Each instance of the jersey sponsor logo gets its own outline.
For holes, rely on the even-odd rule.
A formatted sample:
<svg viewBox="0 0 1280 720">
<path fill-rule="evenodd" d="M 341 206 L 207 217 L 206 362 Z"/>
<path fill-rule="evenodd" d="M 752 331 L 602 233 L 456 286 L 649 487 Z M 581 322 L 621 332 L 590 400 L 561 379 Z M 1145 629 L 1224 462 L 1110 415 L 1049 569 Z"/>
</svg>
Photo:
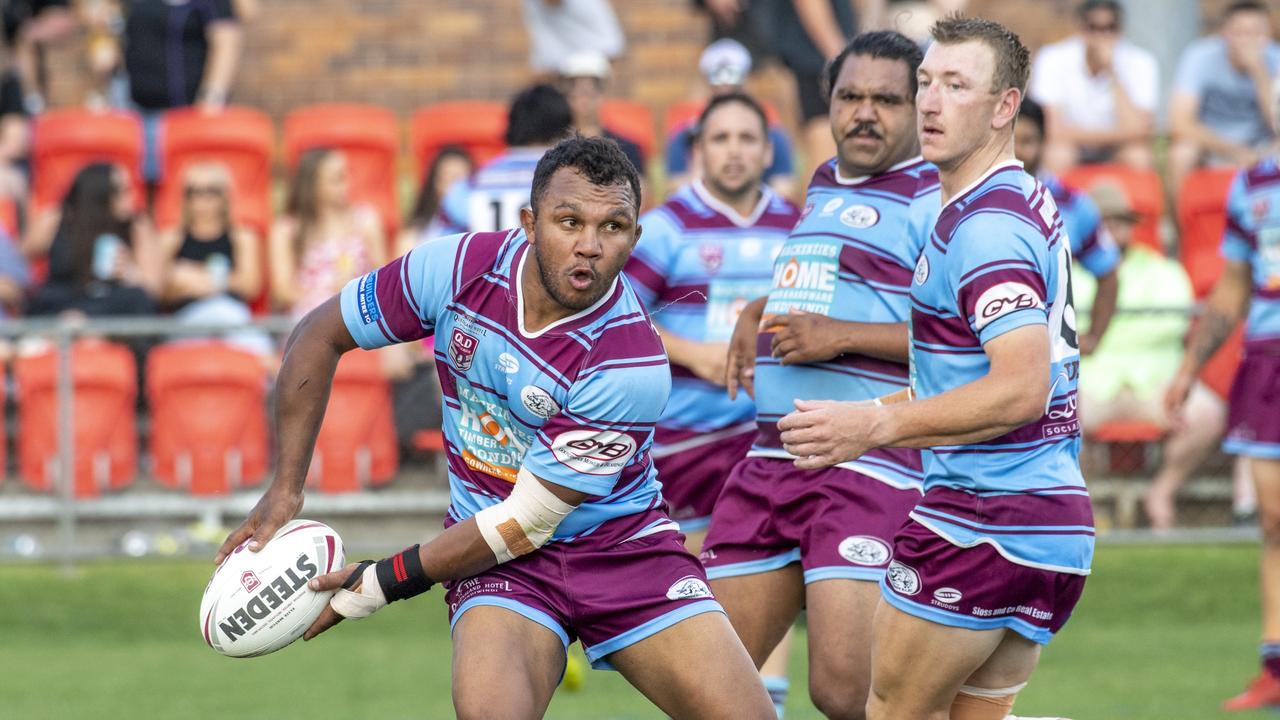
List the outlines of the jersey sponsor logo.
<svg viewBox="0 0 1280 720">
<path fill-rule="evenodd" d="M 240 580 L 242 586 L 246 592 L 252 592 L 261 585 L 261 582 L 253 571 L 246 570 L 242 574 Z"/>
<path fill-rule="evenodd" d="M 706 582 L 695 576 L 688 576 L 674 582 L 666 593 L 669 600 L 683 600 L 714 597 Z"/>
<path fill-rule="evenodd" d="M 698 253 L 704 269 L 709 274 L 715 274 L 719 270 L 723 263 L 724 257 L 724 250 L 722 246 L 712 243 L 705 243 L 699 246 Z"/>
<path fill-rule="evenodd" d="M 893 560 L 886 571 L 886 577 L 891 587 L 897 592 L 903 595 L 913 596 L 919 593 L 921 585 L 918 573 L 913 569 L 899 561 Z"/>
<path fill-rule="evenodd" d="M 843 205 L 843 198 L 833 198 L 826 203 L 825 203 L 820 212 L 820 217 L 824 217 L 832 215 Z"/>
<path fill-rule="evenodd" d="M 891 550 L 886 543 L 877 538 L 866 536 L 850 536 L 841 541 L 838 547 L 839 554 L 846 560 L 854 564 L 868 566 L 878 566 L 883 565 L 891 560 Z"/>
<path fill-rule="evenodd" d="M 448 351 L 450 358 L 457 370 L 465 372 L 471 368 L 479 341 L 476 337 L 455 327 L 452 332 Z"/>
<path fill-rule="evenodd" d="M 951 605 L 955 605 L 963 598 L 963 594 L 957 589 L 949 587 L 943 587 L 934 591 L 933 598 L 939 602 Z"/>
<path fill-rule="evenodd" d="M 983 292 L 978 299 L 975 310 L 976 319 L 975 321 L 976 329 L 980 331 L 991 322 L 1003 316 L 1019 310 L 1039 308 L 1044 308 L 1043 302 L 1031 287 L 1023 283 L 1010 281 L 997 284 Z"/>
<path fill-rule="evenodd" d="M 840 216 L 840 221 L 847 226 L 857 229 L 862 229 L 870 227 L 876 224 L 880 218 L 878 212 L 874 207 L 859 204 L 851 206 L 843 211 Z"/>
<path fill-rule="evenodd" d="M 792 257 L 775 272 L 774 283 L 775 287 L 786 289 L 805 289 L 826 292 L 834 292 L 836 279 L 838 272 L 837 267 L 834 263 L 817 260 L 802 260 Z"/>
<path fill-rule="evenodd" d="M 547 391 L 537 386 L 529 385 L 522 388 L 520 394 L 521 400 L 525 408 L 535 416 L 547 419 L 558 413 L 561 409 L 559 405 Z"/>
<path fill-rule="evenodd" d="M 917 285 L 923 285 L 928 279 L 930 271 L 930 265 L 925 254 L 922 253 L 916 265 L 914 273 L 914 280 Z"/>
<path fill-rule="evenodd" d="M 531 440 L 511 418 L 506 403 L 485 392 L 478 391 L 461 381 L 458 386 L 459 409 L 456 423 L 460 444 L 460 456 L 469 469 L 512 483 L 516 481 L 517 471 L 528 449 Z"/>
<path fill-rule="evenodd" d="M 590 475 L 607 476 L 619 473 L 638 449 L 635 440 L 625 433 L 609 430 L 584 430 L 567 431 L 557 436 L 551 444 L 551 449 L 556 460 L 577 472 Z"/>
<path fill-rule="evenodd" d="M 507 374 L 514 374 L 519 370 L 520 366 L 519 360 L 514 355 L 504 352 L 499 355 L 494 368 Z"/>
<path fill-rule="evenodd" d="M 362 276 L 357 286 L 357 298 L 358 310 L 363 323 L 367 325 L 377 323 L 382 317 L 376 297 L 376 279 L 377 273 L 373 272 Z"/>
</svg>

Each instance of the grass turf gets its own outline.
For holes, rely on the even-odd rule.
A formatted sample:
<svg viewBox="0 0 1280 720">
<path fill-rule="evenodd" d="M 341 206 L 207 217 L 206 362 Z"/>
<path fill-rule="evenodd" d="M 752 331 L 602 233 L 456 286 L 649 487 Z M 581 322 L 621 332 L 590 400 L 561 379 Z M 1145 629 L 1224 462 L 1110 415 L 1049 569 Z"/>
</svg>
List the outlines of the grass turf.
<svg viewBox="0 0 1280 720">
<path fill-rule="evenodd" d="M 203 645 L 197 630 L 198 599 L 212 566 L 197 561 L 116 561 L 84 564 L 72 578 L 50 565 L 0 565 L 0 717 L 43 718 L 387 717 L 450 718 L 448 631 L 438 592 L 356 624 L 346 624 L 312 645 L 299 644 L 258 660 L 234 660 L 220 657 Z M 1059 715 L 1080 720 L 1193 720 L 1276 717 L 1269 712 L 1223 715 L 1217 709 L 1221 700 L 1239 690 L 1256 670 L 1256 548 L 1249 546 L 1103 546 L 1081 603 L 1065 632 L 1046 650 L 1039 669 L 1014 710 L 1025 715 Z M 557 693 L 548 718 L 662 718 L 615 673 L 588 671 L 582 691 Z M 803 634 L 793 654 L 793 690 L 787 718 L 818 718 L 805 693 Z"/>
</svg>

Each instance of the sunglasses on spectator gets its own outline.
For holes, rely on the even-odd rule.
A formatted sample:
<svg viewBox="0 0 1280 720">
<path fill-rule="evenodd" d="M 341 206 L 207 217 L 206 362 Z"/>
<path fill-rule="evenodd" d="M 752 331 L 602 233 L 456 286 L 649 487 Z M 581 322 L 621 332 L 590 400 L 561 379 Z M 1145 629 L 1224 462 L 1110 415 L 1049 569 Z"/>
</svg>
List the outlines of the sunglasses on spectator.
<svg viewBox="0 0 1280 720">
<path fill-rule="evenodd" d="M 185 187 L 184 191 L 186 198 L 191 198 L 199 196 L 214 197 L 222 197 L 224 194 L 224 188 L 217 186 L 199 186 L 193 185 Z"/>
<path fill-rule="evenodd" d="M 1110 34 L 1119 32 L 1120 28 L 1119 23 L 1098 24 L 1088 23 L 1084 25 L 1087 32 L 1102 34 L 1105 33 Z"/>
</svg>

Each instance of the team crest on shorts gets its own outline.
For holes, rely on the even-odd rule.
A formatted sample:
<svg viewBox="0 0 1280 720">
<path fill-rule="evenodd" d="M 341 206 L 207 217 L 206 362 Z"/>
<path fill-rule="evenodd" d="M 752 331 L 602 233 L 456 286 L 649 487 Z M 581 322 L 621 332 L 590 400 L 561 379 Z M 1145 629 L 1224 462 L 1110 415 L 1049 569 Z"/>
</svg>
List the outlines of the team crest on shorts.
<svg viewBox="0 0 1280 720">
<path fill-rule="evenodd" d="M 667 597 L 672 600 L 681 600 L 713 597 L 709 587 L 703 580 L 695 576 L 687 576 L 673 583 L 667 592 Z"/>
<path fill-rule="evenodd" d="M 526 409 L 535 416 L 545 419 L 550 418 L 561 410 L 560 406 L 548 392 L 538 386 L 527 385 L 520 392 L 521 401 Z"/>
<path fill-rule="evenodd" d="M 886 575 L 888 582 L 893 589 L 903 595 L 912 596 L 919 593 L 921 585 L 918 573 L 913 569 L 895 560 L 888 567 Z"/>
<path fill-rule="evenodd" d="M 478 339 L 472 335 L 454 327 L 452 333 L 448 351 L 450 358 L 457 370 L 465 372 L 471 368 L 478 345 Z"/>
<path fill-rule="evenodd" d="M 891 550 L 884 542 L 876 538 L 867 536 L 850 536 L 841 541 L 838 547 L 839 554 L 850 563 L 867 566 L 882 566 L 891 559 Z"/>
</svg>

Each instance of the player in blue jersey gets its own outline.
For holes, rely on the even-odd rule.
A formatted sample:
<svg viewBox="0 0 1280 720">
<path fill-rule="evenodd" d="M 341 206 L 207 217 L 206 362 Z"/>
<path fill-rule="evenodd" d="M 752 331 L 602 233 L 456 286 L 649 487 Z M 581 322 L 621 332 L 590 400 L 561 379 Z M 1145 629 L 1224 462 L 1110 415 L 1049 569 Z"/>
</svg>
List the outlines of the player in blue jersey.
<svg viewBox="0 0 1280 720">
<path fill-rule="evenodd" d="M 1225 710 L 1241 710 L 1280 705 L 1280 164 L 1274 155 L 1241 172 L 1233 181 L 1228 200 L 1228 222 L 1220 249 L 1227 262 L 1190 340 L 1182 365 L 1166 396 L 1172 421 L 1195 422 L 1194 418 L 1183 417 L 1183 407 L 1203 365 L 1228 338 L 1242 318 L 1246 321 L 1243 356 L 1230 391 L 1227 435 L 1222 449 L 1247 458 L 1256 487 L 1263 544 L 1260 579 L 1262 613 L 1261 672 L 1243 693 L 1225 702 Z"/>
<path fill-rule="evenodd" d="M 529 206 L 529 189 L 538 161 L 549 148 L 572 133 L 572 113 L 567 100 L 560 91 L 549 85 L 541 84 L 522 90 L 513 100 L 508 113 L 508 124 L 504 139 L 507 149 L 477 170 L 470 178 L 456 183 L 446 191 L 441 203 L 440 223 L 449 233 L 494 231 L 519 226 L 521 209 Z"/>
<path fill-rule="evenodd" d="M 1094 541 L 1091 507 L 1078 464 L 1079 423 L 1075 413 L 1079 360 L 1070 285 L 1070 250 L 1050 191 L 1023 170 L 1014 157 L 1013 127 L 1028 77 L 1029 53 L 1014 33 L 991 21 L 954 17 L 939 21 L 932 29 L 933 42 L 919 68 L 918 117 L 922 155 L 938 166 L 943 205 L 911 283 L 911 384 L 908 390 L 866 403 L 798 402 L 796 412 L 780 421 L 785 445 L 801 467 L 819 468 L 857 458 L 884 447 L 924 447 L 925 494 L 897 535 L 874 622 L 872 688 L 866 715 L 873 720 L 1003 720 L 1037 664 L 1041 648 L 1066 622 L 1080 595 L 1091 564 Z"/>
<path fill-rule="evenodd" d="M 1015 156 L 1023 164 L 1025 171 L 1038 179 L 1050 190 L 1061 216 L 1074 260 L 1096 278 L 1096 289 L 1091 308 L 1088 326 L 1078 335 L 1081 355 L 1090 355 L 1104 336 L 1114 314 L 1118 295 L 1118 267 L 1122 258 L 1120 249 L 1103 223 L 1101 213 L 1087 194 L 1065 187 L 1057 177 L 1040 167 L 1044 147 L 1045 121 L 1043 108 L 1027 97 L 1022 102 L 1015 127 Z"/>
<path fill-rule="evenodd" d="M 764 109 L 748 95 L 733 92 L 712 98 L 697 121 L 694 139 L 702 166 L 698 179 L 678 190 L 667 202 L 642 216 L 644 233 L 625 269 L 649 310 L 660 333 L 672 365 L 672 394 L 655 432 L 654 458 L 672 514 L 697 552 L 715 502 L 733 465 L 747 452 L 756 433 L 755 406 L 747 396 L 731 399 L 724 392 L 726 352 L 738 316 L 747 303 L 769 291 L 775 258 L 799 216 L 798 210 L 761 181 L 771 155 Z"/>
<path fill-rule="evenodd" d="M 829 718 L 861 717 L 870 679 L 870 620 L 880 594 L 876 585 L 888 566 L 893 535 L 920 497 L 921 469 L 918 451 L 890 450 L 822 471 L 797 470 L 780 441 L 776 421 L 793 409 L 796 398 L 825 397 L 864 401 L 905 388 L 907 381 L 905 326 L 909 311 L 907 297 L 913 269 L 938 206 L 936 179 L 931 167 L 918 157 L 913 101 L 915 69 L 921 58 L 919 47 L 899 33 L 879 32 L 857 36 L 829 68 L 830 121 L 838 156 L 820 166 L 809 186 L 804 213 L 776 260 L 770 292 L 743 311 L 733 338 L 727 379 L 732 392 L 740 382 L 754 394 L 759 432 L 748 457 L 737 463 L 716 505 L 702 556 L 717 595 L 757 664 L 766 658 L 803 607 L 808 609 L 811 699 Z"/>
<path fill-rule="evenodd" d="M 771 718 L 774 710 L 750 660 L 712 595 L 698 560 L 684 549 L 676 524 L 665 515 L 649 451 L 653 427 L 667 399 L 670 372 L 658 337 L 628 281 L 620 273 L 638 237 L 639 175 L 614 142 L 577 137 L 558 144 L 540 160 L 520 229 L 446 237 L 425 243 L 388 265 L 356 280 L 302 321 L 291 338 L 277 383 L 280 442 L 277 478 L 247 519 L 223 544 L 218 560 L 244 541 L 257 548 L 301 509 L 303 481 L 337 361 L 345 351 L 433 337 L 443 394 L 451 503 L 443 534 L 381 561 L 359 563 L 316 579 L 312 589 L 337 589 L 329 607 L 303 637 L 313 638 L 345 617 L 362 618 L 391 602 L 423 594 L 435 581 L 444 583 L 454 639 L 453 697 L 459 718 L 542 718 L 565 666 L 567 644 L 580 637 L 589 660 L 601 667 L 614 667 L 668 715 L 678 718 Z"/>
</svg>

